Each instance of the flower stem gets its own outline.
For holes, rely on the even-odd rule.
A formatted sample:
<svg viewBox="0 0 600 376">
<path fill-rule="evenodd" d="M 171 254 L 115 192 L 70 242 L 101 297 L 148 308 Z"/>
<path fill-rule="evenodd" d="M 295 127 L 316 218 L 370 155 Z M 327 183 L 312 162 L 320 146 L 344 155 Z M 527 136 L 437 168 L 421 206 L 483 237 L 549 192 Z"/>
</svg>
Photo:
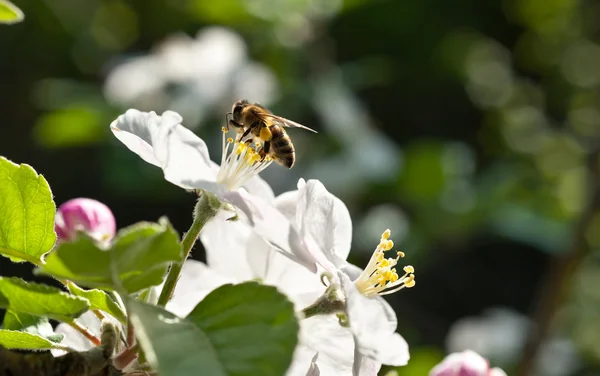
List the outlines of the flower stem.
<svg viewBox="0 0 600 376">
<path fill-rule="evenodd" d="M 88 339 L 96 346 L 99 346 L 101 343 L 100 339 L 97 337 L 86 328 L 84 327 L 80 324 L 75 321 L 72 321 L 68 323 L 68 324 Z"/>
<path fill-rule="evenodd" d="M 165 306 L 170 299 L 174 290 L 183 266 L 184 261 L 187 259 L 204 225 L 210 220 L 216 216 L 222 204 L 216 196 L 206 191 L 201 191 L 201 195 L 196 204 L 194 211 L 194 217 L 193 222 L 190 228 L 183 238 L 181 245 L 182 253 L 184 257 L 181 262 L 173 263 L 168 273 L 165 283 L 158 300 L 158 306 Z"/>
</svg>

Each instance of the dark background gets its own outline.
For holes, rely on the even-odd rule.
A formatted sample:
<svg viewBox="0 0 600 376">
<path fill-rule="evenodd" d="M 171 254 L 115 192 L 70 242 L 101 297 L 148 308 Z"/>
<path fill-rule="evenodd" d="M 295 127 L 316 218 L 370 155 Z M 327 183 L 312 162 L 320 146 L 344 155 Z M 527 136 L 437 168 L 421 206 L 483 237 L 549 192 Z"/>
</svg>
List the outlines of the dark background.
<svg viewBox="0 0 600 376">
<path fill-rule="evenodd" d="M 16 3 L 27 16 L 21 24 L 0 27 L 0 153 L 15 162 L 30 164 L 50 182 L 57 205 L 73 197 L 91 197 L 104 202 L 114 211 L 119 227 L 167 215 L 181 233 L 190 225 L 194 196 L 164 181 L 161 172 L 128 151 L 109 133 L 109 123 L 129 107 L 160 112 L 170 108 L 181 112 L 185 124 L 208 142 L 213 158 L 220 157 L 220 128 L 232 102 L 242 97 L 265 104 L 275 112 L 318 130 L 318 135 L 291 130 L 299 160 L 292 171 L 273 166 L 262 174 L 278 194 L 294 188 L 298 177 L 321 179 L 331 192 L 344 200 L 353 216 L 354 234 L 351 262 L 363 267 L 386 227 L 416 270 L 417 286 L 388 297 L 398 313 L 399 330 L 411 344 L 411 364 L 398 370 L 399 375 L 424 375 L 446 352 L 474 348 L 512 375 L 522 360 L 526 330 L 541 323 L 548 333 L 539 348 L 534 375 L 600 375 L 600 295 L 596 288 L 600 221 L 588 195 L 596 175 L 595 153 L 600 127 L 600 45 L 600 2 L 568 0 L 456 1 L 430 0 L 304 0 L 300 1 L 230 0 L 217 2 L 197 0 L 157 1 L 23 0 Z M 548 323 L 526 321 L 536 310 L 543 285 L 563 298 L 546 312 Z M 28 265 L 16 266 L 0 259 L 1 274 L 30 276 Z M 565 274 L 548 274 L 551 263 L 564 261 L 575 268 Z M 193 258 L 204 259 L 200 245 Z M 585 213 L 589 214 L 582 226 L 575 227 Z"/>
</svg>

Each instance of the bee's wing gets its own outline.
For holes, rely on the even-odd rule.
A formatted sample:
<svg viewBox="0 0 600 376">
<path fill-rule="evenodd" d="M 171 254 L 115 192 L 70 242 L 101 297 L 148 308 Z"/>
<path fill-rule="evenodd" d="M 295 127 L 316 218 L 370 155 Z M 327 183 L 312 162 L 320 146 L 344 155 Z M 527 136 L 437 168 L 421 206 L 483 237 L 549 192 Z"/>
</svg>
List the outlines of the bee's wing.
<svg viewBox="0 0 600 376">
<path fill-rule="evenodd" d="M 263 117 L 266 117 L 271 119 L 284 126 L 285 127 L 295 128 L 299 128 L 314 132 L 314 133 L 318 133 L 318 132 L 310 128 L 298 123 L 282 117 L 272 114 L 262 114 Z"/>
</svg>

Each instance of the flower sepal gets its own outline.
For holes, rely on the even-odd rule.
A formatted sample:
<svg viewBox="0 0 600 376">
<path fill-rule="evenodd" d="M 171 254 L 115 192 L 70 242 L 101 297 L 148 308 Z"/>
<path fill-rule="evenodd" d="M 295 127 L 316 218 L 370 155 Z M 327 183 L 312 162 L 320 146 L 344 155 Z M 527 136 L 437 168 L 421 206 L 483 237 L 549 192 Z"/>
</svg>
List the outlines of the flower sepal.
<svg viewBox="0 0 600 376">
<path fill-rule="evenodd" d="M 321 279 L 322 283 L 327 287 L 325 292 L 312 304 L 302 310 L 299 314 L 302 318 L 309 318 L 318 315 L 326 315 L 330 314 L 345 315 L 345 301 L 339 283 L 335 282 L 331 274 L 327 272 L 322 274 Z M 340 324 L 342 323 L 342 319 L 340 317 Z"/>
</svg>

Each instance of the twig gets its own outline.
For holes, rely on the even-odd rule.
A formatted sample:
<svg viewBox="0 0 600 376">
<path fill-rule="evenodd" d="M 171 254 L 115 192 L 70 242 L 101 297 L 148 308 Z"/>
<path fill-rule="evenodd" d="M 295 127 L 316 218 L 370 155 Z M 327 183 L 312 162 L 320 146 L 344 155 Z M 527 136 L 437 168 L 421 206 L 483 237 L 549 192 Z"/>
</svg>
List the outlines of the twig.
<svg viewBox="0 0 600 376">
<path fill-rule="evenodd" d="M 525 345 L 520 363 L 517 368 L 517 376 L 530 376 L 540 346 L 550 330 L 553 317 L 566 296 L 569 283 L 580 264 L 590 250 L 586 240 L 586 234 L 595 215 L 600 209 L 600 173 L 598 164 L 599 150 L 590 155 L 588 169 L 590 176 L 588 188 L 590 189 L 589 194 L 590 199 L 582 213 L 574 232 L 571 246 L 568 252 L 555 257 L 541 289 L 537 307 L 533 316 L 535 322 Z"/>
</svg>

